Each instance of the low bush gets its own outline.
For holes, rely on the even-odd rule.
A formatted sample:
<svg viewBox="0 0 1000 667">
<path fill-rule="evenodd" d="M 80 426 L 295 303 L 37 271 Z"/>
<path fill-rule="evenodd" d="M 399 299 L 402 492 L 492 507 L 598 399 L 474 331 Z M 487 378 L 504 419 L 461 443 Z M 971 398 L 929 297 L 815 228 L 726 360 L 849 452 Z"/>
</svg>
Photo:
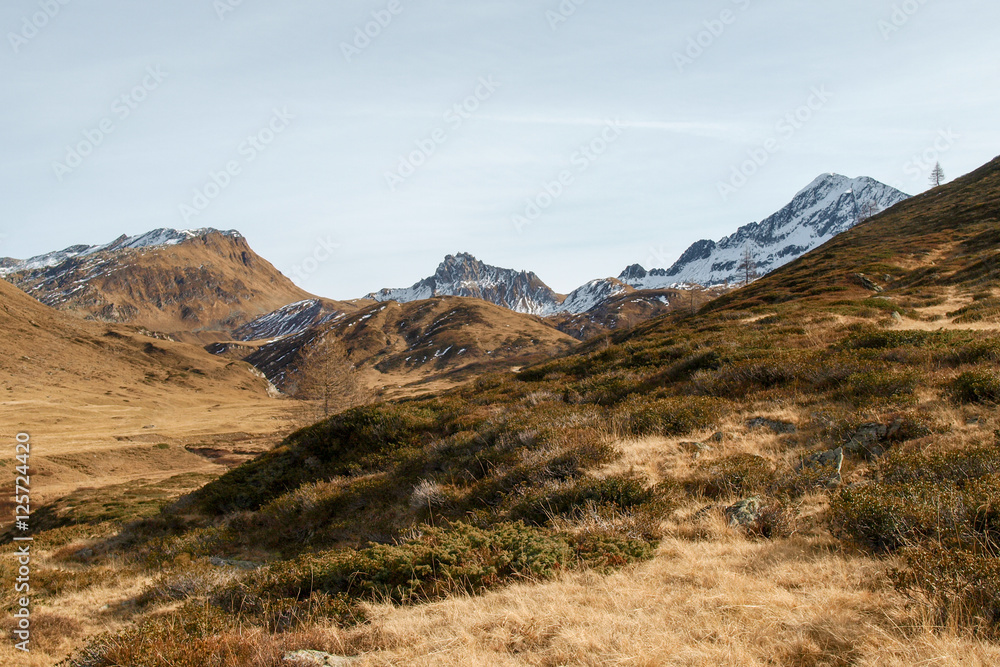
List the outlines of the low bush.
<svg viewBox="0 0 1000 667">
<path fill-rule="evenodd" d="M 1000 378 L 993 372 L 985 370 L 973 370 L 962 373 L 949 385 L 949 392 L 953 400 L 961 404 L 986 403 L 1000 403 Z"/>
<path fill-rule="evenodd" d="M 971 629 L 990 639 L 1000 638 L 1000 558 L 994 549 L 957 548 L 953 545 L 928 543 L 904 550 L 901 554 L 903 566 L 892 571 L 893 581 L 899 590 L 920 596 L 933 607 L 939 626 L 957 626 Z"/>
<path fill-rule="evenodd" d="M 882 369 L 854 373 L 847 378 L 842 388 L 835 392 L 836 397 L 850 402 L 859 407 L 870 405 L 887 404 L 912 403 L 919 378 L 918 372 L 911 370 Z"/>
<path fill-rule="evenodd" d="M 725 458 L 704 464 L 695 472 L 685 485 L 689 493 L 700 494 L 713 499 L 761 494 L 769 490 L 775 482 L 775 467 L 763 457 L 749 454 L 737 454 Z"/>
<path fill-rule="evenodd" d="M 608 561 L 587 541 L 576 541 L 565 535 L 527 526 L 522 523 L 506 523 L 483 529 L 465 524 L 436 528 L 422 527 L 414 539 L 398 545 L 378 545 L 362 550 L 337 551 L 303 556 L 271 566 L 223 593 L 220 600 L 224 607 L 235 609 L 260 606 L 273 599 L 308 599 L 312 594 L 345 595 L 352 599 L 412 603 L 436 600 L 455 593 L 477 594 L 514 580 L 550 578 L 561 571 L 596 564 L 606 566 Z M 629 540 L 609 537 L 606 545 L 617 541 L 620 554 L 648 555 L 648 549 L 640 549 Z"/>
<path fill-rule="evenodd" d="M 510 515 L 513 520 L 521 520 L 536 525 L 544 525 L 554 516 L 570 517 L 577 516 L 588 507 L 601 508 L 607 507 L 619 510 L 629 510 L 652 503 L 657 497 L 655 489 L 647 489 L 641 480 L 635 476 L 624 475 L 602 479 L 584 478 L 556 490 L 542 489 L 525 498 L 511 510 Z"/>
<path fill-rule="evenodd" d="M 617 433 L 633 437 L 662 436 L 666 437 L 686 435 L 694 431 L 709 428 L 718 423 L 724 415 L 725 408 L 723 402 L 703 397 L 676 397 L 660 399 L 651 399 L 640 397 L 635 397 L 618 406 L 611 417 Z"/>
</svg>

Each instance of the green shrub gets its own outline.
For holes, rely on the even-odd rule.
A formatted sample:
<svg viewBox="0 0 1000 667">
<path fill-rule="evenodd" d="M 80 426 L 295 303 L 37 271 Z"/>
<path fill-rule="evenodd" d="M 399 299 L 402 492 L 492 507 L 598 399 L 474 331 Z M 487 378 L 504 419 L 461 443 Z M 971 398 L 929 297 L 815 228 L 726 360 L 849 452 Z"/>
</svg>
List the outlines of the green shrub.
<svg viewBox="0 0 1000 667">
<path fill-rule="evenodd" d="M 751 359 L 737 360 L 721 366 L 717 371 L 696 378 L 696 385 L 703 392 L 711 396 L 726 398 L 742 398 L 752 393 L 793 386 L 800 380 L 803 374 L 803 365 L 801 360 L 794 357 L 776 358 L 772 355 L 769 359 Z"/>
<path fill-rule="evenodd" d="M 849 349 L 862 350 L 881 350 L 905 347 L 922 347 L 929 344 L 937 338 L 937 332 L 928 332 L 916 330 L 911 331 L 903 330 L 886 330 L 867 328 L 851 335 L 841 345 Z"/>
<path fill-rule="evenodd" d="M 830 522 L 835 533 L 880 552 L 893 551 L 907 545 L 954 529 L 960 524 L 964 509 L 959 496 L 953 490 L 943 492 L 937 485 L 924 482 L 917 484 L 888 486 L 879 483 L 844 489 L 831 501 Z"/>
<path fill-rule="evenodd" d="M 961 627 L 970 628 L 991 639 L 1000 638 L 1000 558 L 994 550 L 959 548 L 946 544 L 927 543 L 904 550 L 901 554 L 903 566 L 892 571 L 892 577 L 897 588 L 901 591 L 918 594 L 932 605 L 939 625 L 946 626 L 953 623 Z"/>
<path fill-rule="evenodd" d="M 914 393 L 917 387 L 919 376 L 915 371 L 909 370 L 902 371 L 884 368 L 877 370 L 866 371 L 853 374 L 847 378 L 843 387 L 834 394 L 839 398 L 847 400 L 858 406 L 863 406 L 871 404 L 912 402 Z"/>
<path fill-rule="evenodd" d="M 226 607 L 241 608 L 247 604 L 260 605 L 260 600 L 289 598 L 304 599 L 317 592 L 332 595 L 344 594 L 353 599 L 413 603 L 439 599 L 454 593 L 477 594 L 514 580 L 550 578 L 561 571 L 582 566 L 599 559 L 591 543 L 517 523 L 507 523 L 484 528 L 463 524 L 435 528 L 423 527 L 416 538 L 398 545 L 378 545 L 362 550 L 340 551 L 301 556 L 291 561 L 276 564 L 254 575 L 245 583 L 226 591 L 220 598 Z M 626 541 L 617 546 L 621 554 L 649 554 Z"/>
<path fill-rule="evenodd" d="M 878 551 L 890 551 L 931 540 L 947 540 L 960 546 L 993 538 L 999 528 L 1000 484 L 996 481 L 1000 468 L 1000 450 L 989 445 L 945 452 L 931 453 L 892 452 L 876 468 L 873 481 L 861 486 L 843 489 L 831 502 L 830 519 L 835 532 Z"/>
<path fill-rule="evenodd" d="M 587 567 L 603 573 L 607 573 L 633 563 L 648 560 L 653 557 L 654 547 L 647 539 L 629 539 L 610 532 L 588 532 L 570 537 L 569 541 L 581 562 Z"/>
<path fill-rule="evenodd" d="M 950 385 L 950 393 L 953 399 L 960 404 L 981 403 L 1000 403 L 1000 377 L 991 371 L 979 370 L 973 370 L 962 373 Z"/>
<path fill-rule="evenodd" d="M 701 397 L 680 397 L 660 399 L 650 399 L 639 397 L 634 397 L 618 407 L 612 417 L 619 433 L 635 437 L 658 436 L 682 436 L 697 430 L 706 429 L 718 423 L 724 412 L 724 405 L 717 400 Z"/>
<path fill-rule="evenodd" d="M 527 497 L 511 510 L 511 519 L 522 520 L 535 525 L 545 525 L 553 516 L 577 516 L 587 507 L 609 507 L 620 510 L 628 510 L 652 503 L 656 496 L 654 489 L 647 489 L 639 478 L 625 475 L 600 479 L 586 478 L 553 492 L 543 489 Z"/>
<path fill-rule="evenodd" d="M 224 475 L 201 489 L 195 496 L 203 510 L 217 514 L 257 509 L 269 501 L 305 483 L 358 472 L 376 470 L 386 466 L 391 460 L 390 454 L 407 448 L 421 446 L 439 424 L 440 417 L 431 407 L 410 403 L 367 406 L 350 410 L 290 435 L 280 447 Z"/>
<path fill-rule="evenodd" d="M 892 485 L 903 485 L 918 482 L 930 482 L 939 484 L 952 483 L 963 486 L 972 480 L 1000 473 L 1000 449 L 992 445 L 980 445 L 941 452 L 892 452 L 882 463 L 877 470 L 877 475 L 880 482 Z"/>
<path fill-rule="evenodd" d="M 774 466 L 767 460 L 759 456 L 748 454 L 737 454 L 719 460 L 704 464 L 699 468 L 686 484 L 689 493 L 702 494 L 710 498 L 717 498 L 755 495 L 768 491 L 774 483 Z"/>
</svg>

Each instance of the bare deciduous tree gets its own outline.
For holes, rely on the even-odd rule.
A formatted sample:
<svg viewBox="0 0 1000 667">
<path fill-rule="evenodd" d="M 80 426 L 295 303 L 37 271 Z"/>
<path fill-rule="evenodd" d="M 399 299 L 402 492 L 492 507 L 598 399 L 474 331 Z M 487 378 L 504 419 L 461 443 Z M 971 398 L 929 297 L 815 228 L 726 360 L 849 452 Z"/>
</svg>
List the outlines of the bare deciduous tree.
<svg viewBox="0 0 1000 667">
<path fill-rule="evenodd" d="M 293 389 L 291 393 L 295 398 L 317 402 L 320 419 L 347 409 L 370 402 L 373 396 L 372 392 L 366 387 L 355 366 L 350 362 L 347 350 L 343 342 L 327 334 L 319 334 L 302 359 L 297 363 L 293 376 Z"/>
<path fill-rule="evenodd" d="M 746 246 L 741 260 L 737 268 L 744 278 L 743 283 L 744 286 L 748 285 L 759 277 L 756 271 L 757 267 L 754 256 L 749 246 Z"/>
<path fill-rule="evenodd" d="M 871 200 L 860 206 L 859 217 L 859 223 L 867 220 L 879 214 L 882 211 L 879 205 L 875 200 Z"/>
<path fill-rule="evenodd" d="M 933 170 L 932 171 L 929 179 L 932 186 L 937 187 L 943 184 L 945 180 L 945 174 L 940 162 L 937 162 Z"/>
</svg>

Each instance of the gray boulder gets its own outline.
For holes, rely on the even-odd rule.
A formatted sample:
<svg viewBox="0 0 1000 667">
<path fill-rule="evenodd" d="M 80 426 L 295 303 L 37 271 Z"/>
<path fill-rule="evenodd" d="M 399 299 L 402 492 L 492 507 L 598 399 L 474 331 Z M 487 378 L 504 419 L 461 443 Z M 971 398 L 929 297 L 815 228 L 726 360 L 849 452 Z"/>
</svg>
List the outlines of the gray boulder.
<svg viewBox="0 0 1000 667">
<path fill-rule="evenodd" d="M 838 486 L 842 483 L 842 469 L 844 461 L 845 451 L 842 447 L 836 449 L 812 455 L 803 459 L 798 465 L 796 469 L 800 471 L 817 471 L 820 476 L 815 482 L 831 488 Z"/>
<path fill-rule="evenodd" d="M 350 665 L 354 662 L 353 658 L 342 657 L 319 651 L 311 650 L 298 650 L 300 651 L 290 652 L 284 655 L 284 661 L 305 667 L 344 667 Z"/>
<path fill-rule="evenodd" d="M 864 424 L 849 436 L 844 447 L 846 451 L 864 456 L 868 458 L 878 458 L 884 455 L 888 448 L 888 439 L 890 435 L 890 428 L 893 428 L 893 435 L 902 427 L 901 421 L 898 425 L 894 423 L 891 427 L 884 424 L 874 423 Z"/>
<path fill-rule="evenodd" d="M 725 515 L 730 527 L 734 529 L 742 527 L 746 527 L 754 523 L 759 519 L 761 511 L 763 507 L 760 497 L 752 497 L 740 501 L 724 509 Z"/>
<path fill-rule="evenodd" d="M 862 273 L 858 273 L 854 275 L 858 281 L 864 288 L 877 293 L 882 293 L 884 289 Z"/>
</svg>

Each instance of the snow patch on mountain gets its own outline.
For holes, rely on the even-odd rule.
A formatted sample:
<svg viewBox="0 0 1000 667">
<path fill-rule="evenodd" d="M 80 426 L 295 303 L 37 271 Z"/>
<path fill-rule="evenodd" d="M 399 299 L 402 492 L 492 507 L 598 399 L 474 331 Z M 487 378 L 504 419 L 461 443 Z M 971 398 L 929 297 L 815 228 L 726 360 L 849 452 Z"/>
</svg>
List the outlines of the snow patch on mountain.
<svg viewBox="0 0 1000 667">
<path fill-rule="evenodd" d="M 572 292 L 551 314 L 568 313 L 574 315 L 585 313 L 599 306 L 608 300 L 626 293 L 630 288 L 619 280 L 610 278 L 591 281 Z"/>
<path fill-rule="evenodd" d="M 295 335 L 305 331 L 312 327 L 321 325 L 344 316 L 343 312 L 325 312 L 323 304 L 319 299 L 310 299 L 290 304 L 256 319 L 240 327 L 233 332 L 234 338 L 239 341 L 272 340 Z"/>
</svg>

